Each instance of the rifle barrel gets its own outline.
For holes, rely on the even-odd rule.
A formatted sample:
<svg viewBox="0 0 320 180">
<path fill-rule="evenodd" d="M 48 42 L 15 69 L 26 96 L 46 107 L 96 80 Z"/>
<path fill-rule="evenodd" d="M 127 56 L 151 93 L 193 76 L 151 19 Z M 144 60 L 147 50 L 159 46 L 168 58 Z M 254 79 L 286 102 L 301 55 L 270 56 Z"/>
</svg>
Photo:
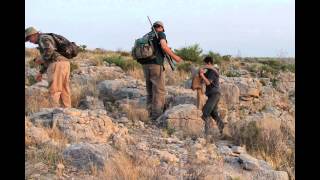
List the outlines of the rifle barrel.
<svg viewBox="0 0 320 180">
<path fill-rule="evenodd" d="M 167 60 L 167 61 L 169 64 L 173 72 L 175 69 L 172 58 L 170 57 L 172 56 L 170 56 L 165 52 L 161 49 Z M 159 39 L 158 35 L 153 25 L 152 24 L 151 20 L 150 19 L 148 15 L 147 17 L 152 28 L 157 38 L 158 39 Z"/>
</svg>

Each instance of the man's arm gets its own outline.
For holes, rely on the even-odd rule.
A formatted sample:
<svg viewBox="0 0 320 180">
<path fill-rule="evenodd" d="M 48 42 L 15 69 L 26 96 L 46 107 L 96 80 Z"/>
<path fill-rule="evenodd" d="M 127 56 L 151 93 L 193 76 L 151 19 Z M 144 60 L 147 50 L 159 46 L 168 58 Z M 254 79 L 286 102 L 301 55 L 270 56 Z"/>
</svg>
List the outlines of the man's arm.
<svg viewBox="0 0 320 180">
<path fill-rule="evenodd" d="M 182 58 L 177 55 L 174 53 L 172 51 L 168 46 L 166 41 L 165 39 L 161 39 L 160 41 L 161 47 L 164 51 L 166 53 L 170 56 L 177 62 L 180 63 L 178 62 L 182 61 Z"/>
<path fill-rule="evenodd" d="M 211 84 L 212 83 L 208 80 L 210 79 L 208 79 L 202 74 L 203 75 L 200 74 L 201 77 L 204 81 L 207 86 Z"/>
<path fill-rule="evenodd" d="M 40 45 L 43 49 L 42 57 L 41 57 L 40 61 L 42 61 L 42 63 L 40 71 L 41 74 L 45 73 L 47 70 L 47 66 L 43 63 L 46 62 L 50 61 L 53 57 L 53 55 L 56 49 L 54 45 L 53 39 L 52 39 L 48 37 L 43 37 L 40 41 Z"/>
<path fill-rule="evenodd" d="M 200 72 L 200 76 L 204 81 L 207 86 L 211 84 L 212 82 L 212 80 L 209 80 L 209 79 L 205 77 L 204 72 L 203 68 L 202 70 L 201 68 L 199 74 Z"/>
<path fill-rule="evenodd" d="M 40 43 L 41 43 L 41 47 L 42 47 L 44 51 L 42 55 L 42 59 L 45 61 L 49 61 L 52 57 L 53 53 L 55 52 L 55 48 L 53 40 L 49 38 L 43 38 Z"/>
</svg>

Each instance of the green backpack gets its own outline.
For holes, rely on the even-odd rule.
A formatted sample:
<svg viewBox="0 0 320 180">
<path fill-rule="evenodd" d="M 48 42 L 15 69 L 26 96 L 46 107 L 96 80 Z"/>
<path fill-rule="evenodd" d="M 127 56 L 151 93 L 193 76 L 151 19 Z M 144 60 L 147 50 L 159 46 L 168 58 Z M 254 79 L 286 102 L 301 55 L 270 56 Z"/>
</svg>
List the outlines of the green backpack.
<svg viewBox="0 0 320 180">
<path fill-rule="evenodd" d="M 136 39 L 133 47 L 131 52 L 132 56 L 134 59 L 139 61 L 140 60 L 152 59 L 156 57 L 155 53 L 155 49 L 152 41 L 154 37 L 155 36 L 151 33 L 145 34 L 142 38 Z"/>
</svg>

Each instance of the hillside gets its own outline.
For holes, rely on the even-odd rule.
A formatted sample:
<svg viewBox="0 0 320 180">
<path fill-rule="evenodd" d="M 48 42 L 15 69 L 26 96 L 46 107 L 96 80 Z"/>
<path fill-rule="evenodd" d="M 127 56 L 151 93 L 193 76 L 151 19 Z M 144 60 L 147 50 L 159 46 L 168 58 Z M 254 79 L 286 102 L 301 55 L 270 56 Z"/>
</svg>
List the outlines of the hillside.
<svg viewBox="0 0 320 180">
<path fill-rule="evenodd" d="M 187 62 L 179 66 L 177 71 L 173 72 L 166 66 L 166 111 L 158 120 L 159 126 L 149 123 L 145 107 L 146 97 L 146 89 L 142 70 L 140 65 L 135 62 L 127 52 L 113 52 L 100 49 L 83 51 L 71 61 L 71 79 L 72 101 L 73 108 L 66 109 L 56 108 L 48 108 L 48 94 L 46 76 L 42 82 L 36 83 L 33 77 L 38 71 L 32 60 L 38 53 L 36 49 L 26 49 L 25 64 L 25 92 L 26 96 L 25 125 L 25 152 L 26 158 L 25 163 L 26 179 L 172 179 L 252 179 L 279 180 L 294 179 L 295 154 L 295 77 L 293 64 L 281 64 L 271 61 L 240 60 L 233 58 L 220 62 L 222 98 L 219 103 L 219 110 L 223 120 L 227 123 L 224 133 L 225 137 L 219 137 L 217 126 L 212 120 L 212 131 L 213 139 L 207 142 L 203 137 L 203 122 L 200 117 L 202 112 L 196 108 L 196 92 L 190 89 L 190 66 L 198 66 Z"/>
</svg>

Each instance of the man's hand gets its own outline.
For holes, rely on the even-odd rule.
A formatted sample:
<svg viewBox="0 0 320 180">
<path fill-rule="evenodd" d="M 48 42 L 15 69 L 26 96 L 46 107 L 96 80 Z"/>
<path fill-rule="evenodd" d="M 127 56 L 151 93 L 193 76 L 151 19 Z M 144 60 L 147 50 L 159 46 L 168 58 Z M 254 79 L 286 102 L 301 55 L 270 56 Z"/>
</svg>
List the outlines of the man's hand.
<svg viewBox="0 0 320 180">
<path fill-rule="evenodd" d="M 179 63 L 183 61 L 183 59 L 181 57 L 177 56 L 175 56 L 174 59 L 177 63 Z"/>
<path fill-rule="evenodd" d="M 171 57 L 177 62 L 179 63 L 179 62 L 183 61 L 183 59 L 177 55 L 169 48 L 167 43 L 165 39 L 161 39 L 160 42 L 161 47 L 165 53 L 169 55 Z"/>
<path fill-rule="evenodd" d="M 42 80 L 42 74 L 40 73 L 38 73 L 35 78 L 37 80 L 35 81 L 39 81 L 38 82 Z"/>
<path fill-rule="evenodd" d="M 44 61 L 40 58 L 38 57 L 34 59 L 34 62 L 39 65 L 44 63 Z"/>
<path fill-rule="evenodd" d="M 199 71 L 199 74 L 202 79 L 204 77 L 204 73 L 205 73 L 204 69 L 201 68 Z"/>
</svg>

